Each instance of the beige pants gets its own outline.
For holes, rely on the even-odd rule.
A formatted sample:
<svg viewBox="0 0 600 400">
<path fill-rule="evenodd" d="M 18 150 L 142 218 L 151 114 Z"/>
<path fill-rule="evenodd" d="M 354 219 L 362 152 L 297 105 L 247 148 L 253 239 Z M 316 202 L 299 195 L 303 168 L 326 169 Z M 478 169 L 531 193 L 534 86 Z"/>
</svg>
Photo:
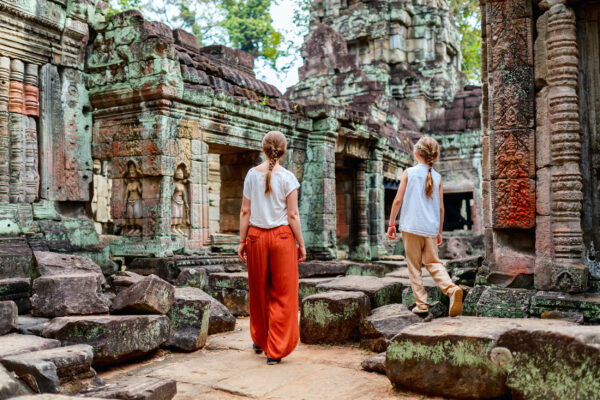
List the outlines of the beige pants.
<svg viewBox="0 0 600 400">
<path fill-rule="evenodd" d="M 414 295 L 418 311 L 428 311 L 427 294 L 423 286 L 421 265 L 424 264 L 433 279 L 446 296 L 451 296 L 457 286 L 451 280 L 443 264 L 439 259 L 436 238 L 426 237 L 406 232 L 402 232 L 402 239 L 404 243 L 406 257 L 408 268 L 410 284 Z"/>
</svg>

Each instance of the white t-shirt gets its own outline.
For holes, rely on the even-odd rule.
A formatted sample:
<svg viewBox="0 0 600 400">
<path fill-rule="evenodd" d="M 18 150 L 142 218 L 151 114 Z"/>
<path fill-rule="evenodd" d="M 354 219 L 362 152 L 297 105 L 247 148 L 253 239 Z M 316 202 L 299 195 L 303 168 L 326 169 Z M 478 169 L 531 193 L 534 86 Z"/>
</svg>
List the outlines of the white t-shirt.
<svg viewBox="0 0 600 400">
<path fill-rule="evenodd" d="M 272 172 L 270 184 L 272 191 L 268 194 L 265 193 L 265 187 L 266 173 L 256 171 L 255 168 L 250 169 L 245 179 L 244 184 L 243 195 L 250 200 L 251 204 L 250 225 L 264 229 L 270 229 L 285 225 L 289 225 L 287 214 L 287 206 L 286 197 L 293 191 L 301 186 L 294 174 L 282 167 Z"/>
</svg>

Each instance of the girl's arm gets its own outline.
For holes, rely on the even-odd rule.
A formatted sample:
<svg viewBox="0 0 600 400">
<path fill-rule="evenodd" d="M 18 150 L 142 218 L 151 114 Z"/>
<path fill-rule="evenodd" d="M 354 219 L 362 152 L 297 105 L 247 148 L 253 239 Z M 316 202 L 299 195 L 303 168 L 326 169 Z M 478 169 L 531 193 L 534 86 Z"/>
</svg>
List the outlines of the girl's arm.
<svg viewBox="0 0 600 400">
<path fill-rule="evenodd" d="M 444 211 L 445 213 L 443 198 L 443 191 L 442 182 L 440 178 L 439 192 L 440 202 L 440 221 L 439 232 L 437 238 L 437 244 L 439 247 L 442 243 L 442 235 L 444 220 Z"/>
<path fill-rule="evenodd" d="M 243 195 L 243 199 L 240 214 L 240 243 L 238 251 L 238 256 L 242 262 L 246 262 L 247 259 L 246 254 L 246 241 L 249 224 L 250 217 L 251 203 L 249 199 L 244 196 Z"/>
<path fill-rule="evenodd" d="M 393 202 L 389 221 L 388 228 L 388 237 L 391 239 L 395 239 L 397 235 L 395 224 L 398 214 L 401 208 L 407 184 L 407 174 L 406 169 L 402 175 L 400 184 L 397 193 Z"/>
<path fill-rule="evenodd" d="M 298 208 L 298 190 L 293 190 L 286 198 L 288 214 L 288 221 L 297 242 L 299 246 L 298 249 L 298 261 L 302 262 L 306 260 L 306 252 L 305 245 L 301 229 L 301 223 Z"/>
</svg>

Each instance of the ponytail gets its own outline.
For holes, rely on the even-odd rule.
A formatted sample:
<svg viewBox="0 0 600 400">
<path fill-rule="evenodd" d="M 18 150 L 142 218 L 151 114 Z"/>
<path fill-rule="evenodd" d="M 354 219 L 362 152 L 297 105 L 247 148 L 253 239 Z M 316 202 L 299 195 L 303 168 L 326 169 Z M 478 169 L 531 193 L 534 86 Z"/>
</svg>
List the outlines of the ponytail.
<svg viewBox="0 0 600 400">
<path fill-rule="evenodd" d="M 271 181 L 272 171 L 277 160 L 277 158 L 271 157 L 270 153 L 268 159 L 269 164 L 265 182 L 265 194 L 268 194 L 272 192 Z"/>
<path fill-rule="evenodd" d="M 268 166 L 268 170 L 265 181 L 265 194 L 268 194 L 272 192 L 271 182 L 272 172 L 276 163 L 285 153 L 287 146 L 287 141 L 284 135 L 278 131 L 269 131 L 264 137 L 262 143 L 262 147 L 267 157 L 269 165 Z"/>
<path fill-rule="evenodd" d="M 428 169 L 428 173 L 426 178 L 425 187 L 425 193 L 427 197 L 427 198 L 432 199 L 433 197 L 433 180 L 431 170 L 433 165 L 429 165 Z"/>
<path fill-rule="evenodd" d="M 415 145 L 415 149 L 418 155 L 423 158 L 426 162 L 428 166 L 428 173 L 426 179 L 425 186 L 424 190 L 427 198 L 432 199 L 433 197 L 434 183 L 433 185 L 432 169 L 434 161 L 438 158 L 439 154 L 439 145 L 437 141 L 431 137 L 427 137 L 423 136 Z"/>
</svg>

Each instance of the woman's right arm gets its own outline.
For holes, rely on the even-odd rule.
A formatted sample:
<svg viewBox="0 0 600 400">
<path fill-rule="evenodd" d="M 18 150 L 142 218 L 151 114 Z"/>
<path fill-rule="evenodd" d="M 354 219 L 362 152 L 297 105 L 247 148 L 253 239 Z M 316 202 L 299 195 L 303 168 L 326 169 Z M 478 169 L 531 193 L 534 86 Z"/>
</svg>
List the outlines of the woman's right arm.
<svg viewBox="0 0 600 400">
<path fill-rule="evenodd" d="M 238 250 L 238 256 L 242 262 L 247 262 L 246 251 L 246 241 L 249 224 L 250 217 L 251 203 L 249 199 L 244 196 L 243 195 L 243 199 L 240 214 L 240 244 Z"/>
<path fill-rule="evenodd" d="M 293 190 L 286 198 L 288 214 L 288 221 L 297 242 L 299 246 L 298 249 L 298 261 L 302 262 L 306 260 L 306 250 L 304 241 L 301 229 L 301 224 L 299 212 L 298 207 L 298 190 Z"/>
</svg>

